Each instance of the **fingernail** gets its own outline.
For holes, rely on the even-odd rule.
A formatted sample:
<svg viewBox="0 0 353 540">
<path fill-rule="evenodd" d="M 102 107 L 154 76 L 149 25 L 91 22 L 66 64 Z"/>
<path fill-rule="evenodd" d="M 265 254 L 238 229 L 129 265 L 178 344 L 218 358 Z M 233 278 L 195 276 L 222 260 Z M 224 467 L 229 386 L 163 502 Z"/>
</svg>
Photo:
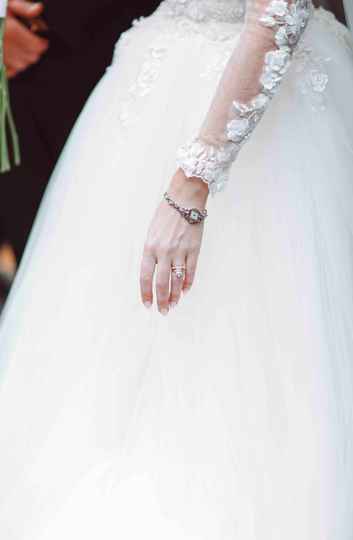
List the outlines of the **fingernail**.
<svg viewBox="0 0 353 540">
<path fill-rule="evenodd" d="M 190 290 L 190 288 L 185 288 L 184 290 L 183 288 L 183 293 L 184 295 L 188 293 Z"/>
<path fill-rule="evenodd" d="M 164 316 L 168 315 L 168 311 L 170 311 L 166 308 L 162 308 L 164 309 L 160 309 L 162 310 L 160 311 L 163 316 Z"/>
<path fill-rule="evenodd" d="M 152 305 L 153 304 L 149 301 L 145 301 L 147 302 L 144 302 L 144 306 L 148 309 L 150 309 Z"/>
<path fill-rule="evenodd" d="M 176 307 L 177 303 L 178 302 L 172 301 L 170 304 L 170 308 L 172 309 Z"/>
</svg>

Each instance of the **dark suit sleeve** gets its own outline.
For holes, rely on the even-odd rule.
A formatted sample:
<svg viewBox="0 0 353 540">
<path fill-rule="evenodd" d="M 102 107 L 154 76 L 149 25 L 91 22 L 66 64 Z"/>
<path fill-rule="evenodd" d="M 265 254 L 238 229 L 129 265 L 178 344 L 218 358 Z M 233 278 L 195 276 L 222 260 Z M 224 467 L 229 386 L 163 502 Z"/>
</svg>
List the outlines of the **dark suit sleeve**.
<svg viewBox="0 0 353 540">
<path fill-rule="evenodd" d="M 84 46 L 85 42 L 90 38 L 90 33 L 89 29 L 95 18 L 100 19 L 105 11 L 110 12 L 114 6 L 116 11 L 116 4 L 117 0 L 49 0 L 45 4 L 45 12 L 44 16 L 48 24 L 51 35 L 55 35 L 68 46 L 75 49 Z"/>
</svg>

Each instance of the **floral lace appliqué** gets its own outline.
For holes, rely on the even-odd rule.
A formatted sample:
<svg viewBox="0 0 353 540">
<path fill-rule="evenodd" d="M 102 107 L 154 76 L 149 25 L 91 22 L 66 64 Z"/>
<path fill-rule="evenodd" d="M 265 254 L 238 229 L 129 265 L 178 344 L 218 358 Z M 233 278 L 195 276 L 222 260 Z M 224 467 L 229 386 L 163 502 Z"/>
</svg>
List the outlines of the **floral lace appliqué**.
<svg viewBox="0 0 353 540">
<path fill-rule="evenodd" d="M 326 58 L 316 55 L 310 47 L 303 43 L 303 45 L 296 50 L 295 59 L 295 69 L 298 76 L 296 79 L 296 83 L 300 91 L 309 101 L 313 111 L 323 111 L 326 107 L 326 90 L 329 82 L 329 78 L 326 67 L 331 60 L 330 56 Z"/>
<path fill-rule="evenodd" d="M 238 152 L 238 148 L 230 142 L 226 143 L 221 146 L 213 146 L 203 142 L 202 140 L 197 140 L 180 147 L 178 154 L 178 162 L 182 168 L 187 177 L 196 177 L 208 182 L 210 193 L 214 194 L 219 191 L 223 190 L 228 178 L 229 163 L 234 161 Z"/>
<path fill-rule="evenodd" d="M 245 0 L 164 0 L 163 5 L 169 11 L 169 15 L 175 17 L 186 17 L 198 22 L 205 22 L 214 21 L 232 23 L 242 21 L 244 20 L 245 12 Z"/>
<path fill-rule="evenodd" d="M 126 97 L 120 104 L 119 120 L 123 126 L 127 127 L 137 122 L 139 117 L 139 109 L 137 102 L 151 93 L 158 79 L 164 61 L 167 56 L 171 44 L 178 40 L 188 39 L 191 34 L 214 42 L 223 44 L 234 39 L 234 24 L 220 24 L 217 20 L 217 14 L 226 18 L 227 12 L 223 13 L 222 8 L 218 7 L 217 13 L 211 13 L 206 10 L 206 5 L 201 8 L 201 0 L 193 3 L 194 9 L 197 7 L 205 13 L 205 17 L 201 19 L 189 16 L 192 11 L 188 1 L 175 0 L 179 5 L 178 9 L 171 9 L 174 0 L 170 2 L 162 2 L 157 11 L 158 15 L 155 19 L 157 38 L 149 45 L 135 81 L 131 84 Z M 122 35 L 118 43 L 117 52 L 123 48 L 129 46 L 131 35 L 129 31 Z M 137 28 L 146 22 L 146 18 L 142 17 L 133 21 L 133 27 Z M 184 6 L 185 13 L 182 9 Z M 240 17 L 240 10 L 238 16 Z"/>
<path fill-rule="evenodd" d="M 140 70 L 136 79 L 129 88 L 126 99 L 121 103 L 119 117 L 121 124 L 126 127 L 138 120 L 138 109 L 136 106 L 136 102 L 139 98 L 143 98 L 149 95 L 153 89 L 159 75 L 162 63 L 168 51 L 168 47 L 163 34 L 151 44 L 146 52 L 144 61 L 142 63 Z M 133 21 L 133 27 L 137 27 L 145 22 L 143 18 Z M 129 44 L 129 31 L 123 39 L 122 47 Z"/>
<path fill-rule="evenodd" d="M 309 102 L 313 111 L 318 112 L 326 110 L 327 89 L 329 84 L 328 65 L 332 60 L 329 56 L 326 57 L 315 53 L 308 40 L 304 36 L 295 53 L 295 70 L 298 75 L 296 78 L 296 83 L 299 90 Z M 341 45 L 346 48 L 349 52 L 353 52 L 353 41 L 352 36 L 347 27 L 337 21 L 336 17 L 330 12 L 322 8 L 314 10 L 314 20 L 320 24 L 325 26 L 325 29 L 331 33 L 339 40 Z"/>
</svg>

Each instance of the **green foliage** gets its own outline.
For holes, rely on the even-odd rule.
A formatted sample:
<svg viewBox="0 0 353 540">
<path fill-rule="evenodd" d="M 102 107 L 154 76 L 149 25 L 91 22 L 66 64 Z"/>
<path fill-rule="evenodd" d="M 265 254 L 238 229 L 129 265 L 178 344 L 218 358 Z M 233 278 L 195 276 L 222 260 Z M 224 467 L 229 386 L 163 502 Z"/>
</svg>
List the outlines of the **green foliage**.
<svg viewBox="0 0 353 540">
<path fill-rule="evenodd" d="M 8 83 L 6 75 L 6 71 L 3 60 L 3 37 L 5 20 L 0 18 L 0 174 L 11 169 L 11 162 L 8 142 L 11 142 L 13 161 L 17 166 L 20 162 L 19 143 L 10 106 L 9 97 L 9 92 Z"/>
</svg>

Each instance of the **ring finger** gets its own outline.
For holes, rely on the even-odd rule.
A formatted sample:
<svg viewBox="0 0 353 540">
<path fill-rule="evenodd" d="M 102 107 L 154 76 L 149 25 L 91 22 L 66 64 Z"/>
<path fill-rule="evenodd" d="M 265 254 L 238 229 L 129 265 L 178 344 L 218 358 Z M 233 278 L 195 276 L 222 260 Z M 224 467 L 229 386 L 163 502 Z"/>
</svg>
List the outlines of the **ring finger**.
<svg viewBox="0 0 353 540">
<path fill-rule="evenodd" d="M 172 262 L 171 273 L 171 285 L 170 298 L 169 300 L 171 308 L 175 307 L 179 302 L 185 278 L 186 266 L 185 258 L 181 259 Z"/>
</svg>

